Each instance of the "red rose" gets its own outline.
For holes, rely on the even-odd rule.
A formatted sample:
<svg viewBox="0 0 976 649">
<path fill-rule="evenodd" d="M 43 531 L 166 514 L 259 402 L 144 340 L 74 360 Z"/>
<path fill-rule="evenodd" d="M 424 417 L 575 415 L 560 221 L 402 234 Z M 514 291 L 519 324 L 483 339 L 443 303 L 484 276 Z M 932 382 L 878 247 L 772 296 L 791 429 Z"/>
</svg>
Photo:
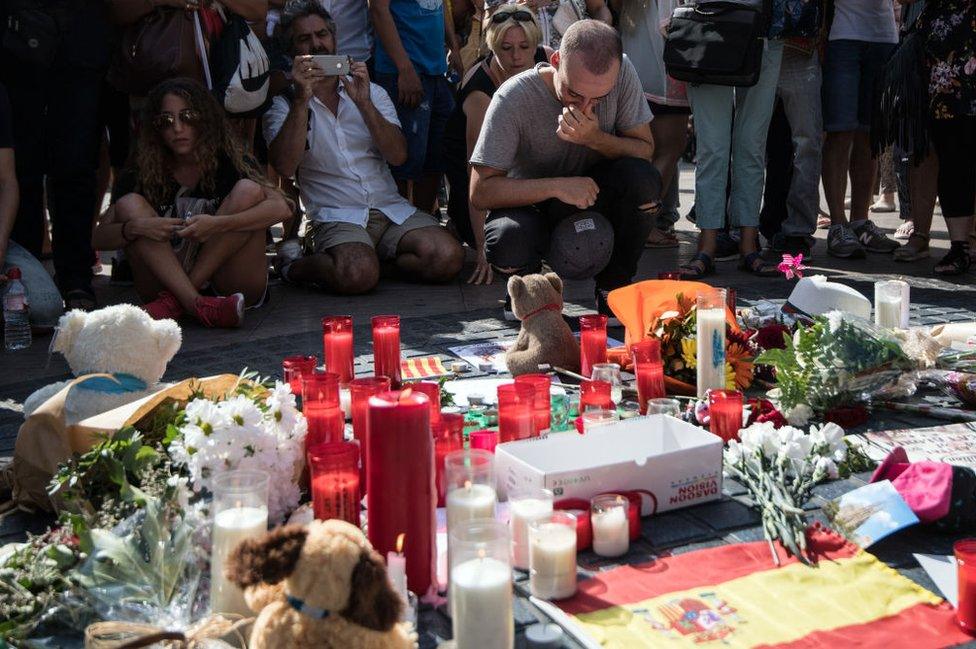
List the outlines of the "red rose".
<svg viewBox="0 0 976 649">
<path fill-rule="evenodd" d="M 756 342 L 761 349 L 780 349 L 785 348 L 784 334 L 788 333 L 789 329 L 785 325 L 779 324 L 771 324 L 758 329 L 756 336 Z"/>
</svg>

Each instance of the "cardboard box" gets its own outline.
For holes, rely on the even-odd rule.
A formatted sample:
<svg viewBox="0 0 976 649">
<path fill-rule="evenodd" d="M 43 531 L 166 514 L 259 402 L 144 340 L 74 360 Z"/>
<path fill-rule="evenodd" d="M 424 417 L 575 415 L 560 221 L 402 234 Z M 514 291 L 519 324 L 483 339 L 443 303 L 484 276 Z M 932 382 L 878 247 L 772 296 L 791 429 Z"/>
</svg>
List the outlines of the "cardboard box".
<svg viewBox="0 0 976 649">
<path fill-rule="evenodd" d="M 557 501 L 566 498 L 590 498 L 601 493 L 629 490 L 645 490 L 654 495 L 653 499 L 644 497 L 642 516 L 719 499 L 722 493 L 722 442 L 720 437 L 667 415 L 650 415 L 616 422 L 584 435 L 572 433 L 556 433 L 549 436 L 500 444 L 496 449 L 497 485 L 500 495 L 522 487 L 540 487 L 552 490 Z"/>
</svg>

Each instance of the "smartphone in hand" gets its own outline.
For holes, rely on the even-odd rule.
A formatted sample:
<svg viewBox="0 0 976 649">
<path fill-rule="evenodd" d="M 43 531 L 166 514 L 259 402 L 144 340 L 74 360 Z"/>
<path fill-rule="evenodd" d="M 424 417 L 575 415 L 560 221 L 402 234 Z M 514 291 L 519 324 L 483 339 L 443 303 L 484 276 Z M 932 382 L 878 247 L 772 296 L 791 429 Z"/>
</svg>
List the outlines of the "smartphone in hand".
<svg viewBox="0 0 976 649">
<path fill-rule="evenodd" d="M 320 68 L 324 72 L 326 76 L 345 76 L 349 74 L 352 60 L 350 56 L 346 55 L 312 55 L 311 57 L 315 65 Z"/>
</svg>

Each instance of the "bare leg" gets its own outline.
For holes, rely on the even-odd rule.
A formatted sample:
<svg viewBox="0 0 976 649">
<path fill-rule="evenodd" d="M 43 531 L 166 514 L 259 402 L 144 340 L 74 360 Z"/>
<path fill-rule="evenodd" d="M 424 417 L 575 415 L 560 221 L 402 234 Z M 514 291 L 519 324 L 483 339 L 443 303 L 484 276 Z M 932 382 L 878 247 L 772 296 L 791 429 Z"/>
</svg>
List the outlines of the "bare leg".
<svg viewBox="0 0 976 649">
<path fill-rule="evenodd" d="M 913 223 L 915 229 L 906 246 L 922 251 L 929 249 L 929 238 L 934 209 L 937 195 L 937 184 L 939 161 L 933 149 L 929 153 L 919 165 L 909 164 L 910 210 L 910 219 Z"/>
<path fill-rule="evenodd" d="M 246 305 L 253 305 L 260 302 L 266 291 L 268 279 L 267 263 L 265 257 L 265 231 L 257 230 L 252 232 L 230 233 L 236 235 L 245 235 L 245 239 L 213 274 L 212 281 L 219 294 L 226 295 L 239 292 L 244 295 Z"/>
<path fill-rule="evenodd" d="M 361 243 L 349 243 L 332 247 L 322 252 L 306 256 L 292 263 L 288 272 L 289 279 L 296 282 L 322 285 L 341 295 L 353 295 L 365 293 L 373 289 L 379 280 L 379 263 L 374 250 L 371 246 Z"/>
<path fill-rule="evenodd" d="M 398 268 L 424 282 L 446 282 L 454 279 L 461 270 L 464 259 L 464 252 L 457 240 L 444 228 L 437 226 L 430 226 L 410 231 L 401 238 L 397 248 L 396 264 Z"/>
<path fill-rule="evenodd" d="M 676 170 L 676 166 L 687 145 L 688 133 L 688 115 L 662 115 L 654 119 L 651 123 L 651 127 L 655 148 L 652 162 L 660 174 L 662 180 L 661 195 L 665 196 L 669 189 Z"/>
<path fill-rule="evenodd" d="M 853 222 L 868 219 L 868 210 L 873 199 L 873 189 L 879 163 L 872 156 L 869 133 L 858 131 L 854 135 L 851 159 L 851 202 L 850 221 Z"/>
<path fill-rule="evenodd" d="M 847 223 L 844 202 L 847 186 L 847 177 L 851 162 L 851 148 L 854 138 L 854 132 L 828 132 L 825 137 L 823 148 L 822 179 L 830 218 L 833 225 Z"/>
</svg>

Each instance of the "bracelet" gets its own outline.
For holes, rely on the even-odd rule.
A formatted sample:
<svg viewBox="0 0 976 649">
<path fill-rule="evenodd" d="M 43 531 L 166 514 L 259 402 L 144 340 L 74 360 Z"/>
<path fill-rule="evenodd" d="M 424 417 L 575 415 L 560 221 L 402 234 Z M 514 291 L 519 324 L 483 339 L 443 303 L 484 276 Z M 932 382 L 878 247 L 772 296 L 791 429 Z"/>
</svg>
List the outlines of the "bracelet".
<svg viewBox="0 0 976 649">
<path fill-rule="evenodd" d="M 126 236 L 126 226 L 130 223 L 129 221 L 125 221 L 122 225 L 121 232 L 122 237 L 125 242 L 131 242 L 135 239 L 131 239 Z"/>
</svg>

